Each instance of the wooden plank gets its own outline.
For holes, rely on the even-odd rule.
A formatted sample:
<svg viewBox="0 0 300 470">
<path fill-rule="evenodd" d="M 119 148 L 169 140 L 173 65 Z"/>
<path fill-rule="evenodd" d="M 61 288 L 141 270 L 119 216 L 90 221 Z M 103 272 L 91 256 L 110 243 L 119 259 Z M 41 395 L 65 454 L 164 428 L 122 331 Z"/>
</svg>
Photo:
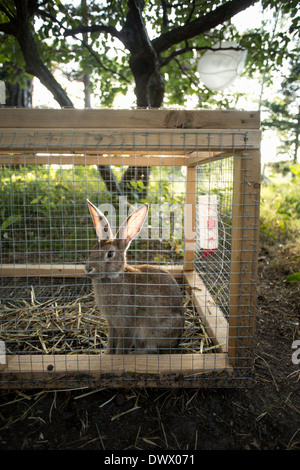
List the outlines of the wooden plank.
<svg viewBox="0 0 300 470">
<path fill-rule="evenodd" d="M 167 355 L 113 355 L 99 354 L 90 355 L 86 354 L 78 355 L 17 355 L 9 356 L 6 369 L 0 372 L 0 389 L 23 388 L 29 388 L 58 389 L 82 386 L 86 388 L 103 386 L 128 388 L 133 387 L 138 388 L 143 387 L 165 387 L 169 388 L 187 386 L 216 386 L 216 384 L 233 383 L 231 378 L 234 372 L 228 361 L 226 354 L 189 354 L 183 355 L 179 354 Z"/>
<path fill-rule="evenodd" d="M 29 127 L 33 129 L 39 129 L 52 127 L 61 128 L 70 128 L 74 129 L 83 128 L 87 129 L 96 128 L 104 128 L 108 129 L 117 127 L 121 128 L 174 129 L 204 129 L 208 128 L 225 129 L 237 128 L 244 129 L 259 129 L 260 125 L 260 113 L 256 112 L 242 111 L 182 110 L 161 110 L 141 109 L 137 110 L 91 109 L 80 110 L 70 109 L 9 109 L 0 109 L 0 128 L 12 127 L 17 128 Z"/>
<path fill-rule="evenodd" d="M 187 156 L 177 155 L 168 156 L 160 155 L 153 156 L 145 155 L 101 155 L 93 154 L 89 155 L 71 154 L 36 154 L 24 152 L 0 153 L 0 165 L 27 165 L 44 165 L 48 164 L 71 165 L 102 165 L 125 166 L 129 165 L 142 166 L 195 166 L 230 157 L 233 155 L 233 151 L 223 152 L 219 152 L 197 151 L 193 152 Z"/>
<path fill-rule="evenodd" d="M 119 385 L 137 387 L 152 386 L 157 387 L 160 381 L 170 387 L 177 386 L 176 381 L 180 384 L 185 381 L 195 386 L 202 376 L 206 377 L 213 373 L 213 383 L 216 383 L 218 375 L 225 372 L 227 376 L 232 377 L 233 370 L 228 361 L 227 354 L 188 354 L 184 355 L 178 354 L 150 355 L 110 355 L 102 354 L 42 355 L 12 355 L 7 357 L 7 364 L 4 370 L 0 371 L 0 389 L 21 387 L 26 388 L 61 388 L 70 387 L 70 383 L 77 385 L 83 383 L 88 387 L 96 382 L 97 386 L 108 383 L 115 387 Z M 119 381 L 123 377 L 125 382 Z"/>
<path fill-rule="evenodd" d="M 24 154 L 0 154 L 0 165 L 47 165 L 51 164 L 66 165 L 101 165 L 124 166 L 142 166 L 146 167 L 153 166 L 170 166 L 174 167 L 179 166 L 185 166 L 187 162 L 185 157 L 171 156 L 132 156 L 120 156 L 108 155 L 104 156 L 100 155 L 88 155 L 84 156 L 80 155 L 55 155 L 51 154 L 45 155 L 35 154 L 37 155 L 22 153 Z"/>
<path fill-rule="evenodd" d="M 187 160 L 186 162 L 187 166 L 195 166 L 202 165 L 204 164 L 213 162 L 221 159 L 228 158 L 233 156 L 234 152 L 233 150 L 231 150 L 226 151 L 213 151 L 215 152 L 208 151 L 204 152 L 200 151 L 191 152 L 186 159 Z"/>
<path fill-rule="evenodd" d="M 66 264 L 48 264 L 2 264 L 0 267 L 0 276 L 3 277 L 72 277 L 81 277 L 85 276 L 84 271 L 84 265 Z"/>
<path fill-rule="evenodd" d="M 184 243 L 185 248 L 184 257 L 184 271 L 192 271 L 194 268 L 195 242 L 196 213 L 196 167 L 187 167 L 186 184 L 186 192 L 184 208 Z"/>
<path fill-rule="evenodd" d="M 228 323 L 221 309 L 217 306 L 212 297 L 199 275 L 195 272 L 185 272 L 184 275 L 185 280 L 191 289 L 193 302 L 208 333 L 214 344 L 218 346 L 218 351 L 225 353 L 227 352 L 228 334 Z"/>
<path fill-rule="evenodd" d="M 245 366 L 251 361 L 253 356 L 254 328 L 256 297 L 257 264 L 259 233 L 259 208 L 260 186 L 260 151 L 249 151 L 243 155 L 236 156 L 234 160 L 234 173 L 232 219 L 232 235 L 229 310 L 229 332 L 228 353 L 234 365 Z"/>
<path fill-rule="evenodd" d="M 149 154 L 172 155 L 185 155 L 197 150 L 206 151 L 237 149 L 244 150 L 246 141 L 248 148 L 260 148 L 261 132 L 257 130 L 244 131 L 240 129 L 233 129 L 229 132 L 217 129 L 201 130 L 197 131 L 187 129 L 183 130 L 171 129 L 167 131 L 158 129 L 149 130 L 136 128 L 124 131 L 120 128 L 115 128 L 111 131 L 103 128 L 85 130 L 81 128 L 75 131 L 65 128 L 58 131 L 57 128 L 49 128 L 38 132 L 29 128 L 24 128 L 17 132 L 15 128 L 8 128 L 0 134 L 0 151 L 11 153 L 17 152 L 30 153 L 42 152 L 47 154 L 56 153 L 80 153 L 87 155 L 95 153 L 99 155 L 106 154 L 110 155 L 131 153 L 138 154 L 142 152 Z"/>
<path fill-rule="evenodd" d="M 2 264 L 0 267 L 0 277 L 59 277 L 64 278 L 85 277 L 84 264 L 14 264 Z M 162 268 L 166 269 L 176 277 L 182 276 L 183 270 L 183 265 L 161 265 Z"/>
</svg>

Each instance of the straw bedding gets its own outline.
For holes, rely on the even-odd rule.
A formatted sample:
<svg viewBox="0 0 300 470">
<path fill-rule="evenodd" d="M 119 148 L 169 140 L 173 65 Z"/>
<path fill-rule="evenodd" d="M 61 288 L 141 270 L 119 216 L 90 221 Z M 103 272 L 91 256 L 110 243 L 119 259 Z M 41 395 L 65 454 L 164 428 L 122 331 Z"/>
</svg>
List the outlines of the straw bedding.
<svg viewBox="0 0 300 470">
<path fill-rule="evenodd" d="M 95 305 L 91 286 L 87 280 L 80 280 L 80 284 L 72 279 L 54 279 L 48 278 L 38 279 L 32 278 L 30 284 L 23 279 L 10 278 L 6 280 L 5 284 L 0 288 L 1 296 L 0 307 L 0 340 L 5 341 L 7 354 L 51 354 L 98 353 L 104 350 L 106 343 L 106 330 L 105 320 L 100 317 L 98 309 Z M 199 316 L 187 291 L 183 292 L 185 327 L 178 353 L 199 353 L 212 352 L 214 348 L 213 344 L 207 334 Z"/>
</svg>

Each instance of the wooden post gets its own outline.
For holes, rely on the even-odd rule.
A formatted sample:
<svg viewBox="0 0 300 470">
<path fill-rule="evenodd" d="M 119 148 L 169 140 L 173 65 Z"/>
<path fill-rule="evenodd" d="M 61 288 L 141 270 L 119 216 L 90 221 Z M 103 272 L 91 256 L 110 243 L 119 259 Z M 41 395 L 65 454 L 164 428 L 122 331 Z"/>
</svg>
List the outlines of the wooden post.
<svg viewBox="0 0 300 470">
<path fill-rule="evenodd" d="M 184 266 L 184 271 L 192 271 L 194 268 L 195 242 L 196 209 L 196 167 L 187 167 L 186 184 L 186 195 L 184 211 L 184 235 L 185 243 Z"/>
<path fill-rule="evenodd" d="M 259 223 L 260 170 L 260 150 L 248 150 L 243 153 L 236 153 L 234 161 L 234 176 L 233 195 L 231 264 L 229 306 L 229 330 L 228 353 L 233 365 L 244 371 L 252 362 L 254 335 L 254 322 L 256 298 L 257 259 L 258 253 Z"/>
</svg>

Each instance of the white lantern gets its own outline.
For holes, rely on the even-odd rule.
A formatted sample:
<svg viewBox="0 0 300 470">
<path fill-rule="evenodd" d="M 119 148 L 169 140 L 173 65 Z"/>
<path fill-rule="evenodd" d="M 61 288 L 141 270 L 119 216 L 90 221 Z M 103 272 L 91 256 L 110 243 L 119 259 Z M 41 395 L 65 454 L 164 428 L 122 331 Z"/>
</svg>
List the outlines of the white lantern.
<svg viewBox="0 0 300 470">
<path fill-rule="evenodd" d="M 215 50 L 208 50 L 200 59 L 198 63 L 198 71 L 200 78 L 209 89 L 215 91 L 221 90 L 231 85 L 242 72 L 245 65 L 247 50 L 241 50 L 239 44 L 228 41 L 224 41 L 217 45 L 213 46 Z"/>
</svg>

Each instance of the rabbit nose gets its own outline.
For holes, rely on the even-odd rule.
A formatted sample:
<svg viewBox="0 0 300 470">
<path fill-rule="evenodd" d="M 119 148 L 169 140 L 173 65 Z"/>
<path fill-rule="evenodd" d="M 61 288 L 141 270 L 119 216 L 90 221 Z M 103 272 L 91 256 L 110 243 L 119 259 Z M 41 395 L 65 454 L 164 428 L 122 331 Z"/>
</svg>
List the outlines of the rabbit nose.
<svg viewBox="0 0 300 470">
<path fill-rule="evenodd" d="M 92 266 L 85 266 L 85 273 L 86 275 L 90 275 L 94 273 L 97 270 Z"/>
</svg>

